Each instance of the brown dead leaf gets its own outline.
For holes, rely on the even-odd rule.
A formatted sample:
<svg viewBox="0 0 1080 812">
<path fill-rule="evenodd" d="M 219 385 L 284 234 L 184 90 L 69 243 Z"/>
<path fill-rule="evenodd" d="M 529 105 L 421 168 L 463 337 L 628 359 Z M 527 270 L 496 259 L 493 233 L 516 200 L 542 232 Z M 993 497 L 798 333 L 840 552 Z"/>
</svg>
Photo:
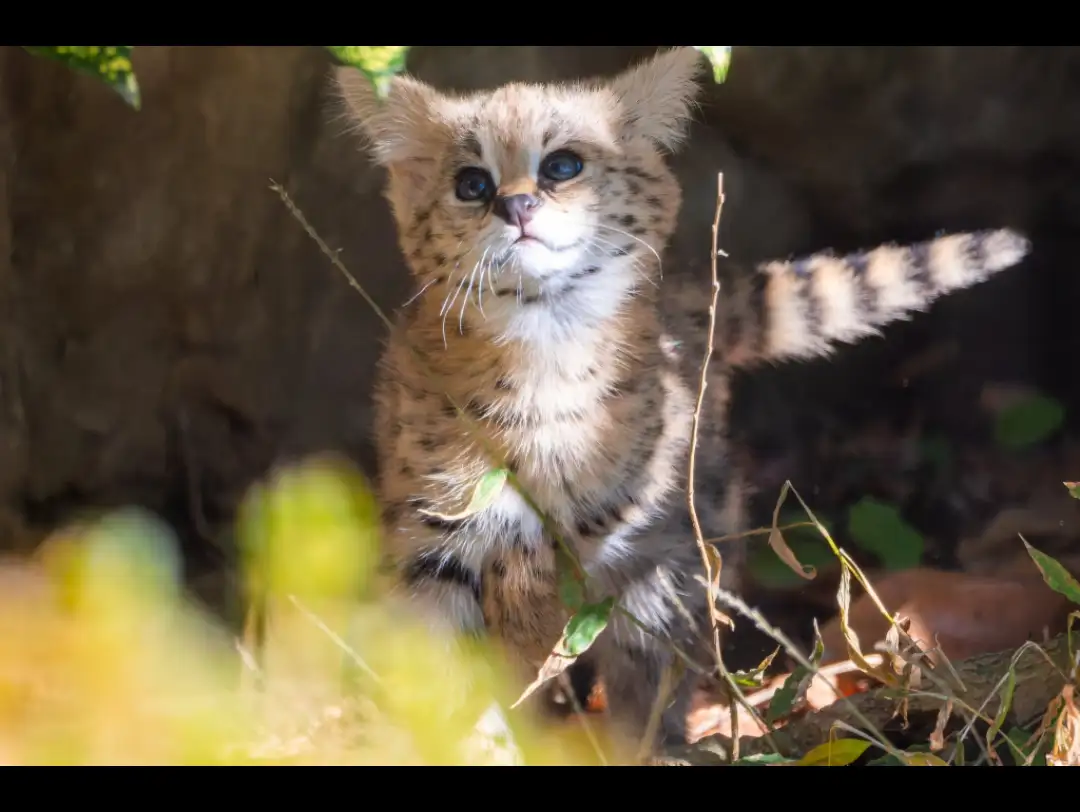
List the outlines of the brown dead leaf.
<svg viewBox="0 0 1080 812">
<path fill-rule="evenodd" d="M 886 575 L 874 585 L 884 604 L 899 615 L 910 618 L 909 634 L 929 655 L 931 662 L 938 664 L 941 658 L 932 650 L 938 644 L 952 660 L 963 660 L 978 654 L 1018 647 L 1029 639 L 1041 639 L 1045 628 L 1052 633 L 1063 631 L 1068 609 L 1068 601 L 1046 587 L 1038 573 L 1028 578 L 1008 578 L 918 568 Z M 867 595 L 862 595 L 850 605 L 848 624 L 869 649 L 886 638 L 891 626 Z M 840 616 L 823 625 L 822 632 L 826 652 L 824 663 L 848 657 Z M 1009 607 L 1009 611 L 1001 612 L 1003 606 Z"/>
<path fill-rule="evenodd" d="M 732 724 L 731 709 L 714 692 L 700 690 L 695 693 L 687 719 L 687 740 L 693 742 L 705 737 L 720 734 L 731 738 Z M 738 736 L 755 738 L 764 734 L 767 730 L 757 723 L 743 708 L 738 715 Z M 776 683 L 777 688 L 784 678 L 769 680 L 769 685 Z"/>
<path fill-rule="evenodd" d="M 524 690 L 517 700 L 511 705 L 511 709 L 515 709 L 546 684 L 563 673 L 574 663 L 577 658 L 566 656 L 553 652 L 548 657 L 540 668 L 536 677 Z"/>
<path fill-rule="evenodd" d="M 940 752 L 944 747 L 944 731 L 947 724 L 951 717 L 953 705 L 953 701 L 950 697 L 942 707 L 938 715 L 934 730 L 933 730 L 929 739 L 929 745 L 932 752 Z"/>
<path fill-rule="evenodd" d="M 1074 701 L 1074 685 L 1065 685 L 1060 695 L 1061 711 L 1056 723 L 1052 751 L 1046 755 L 1047 766 L 1080 766 L 1080 714 Z"/>
</svg>

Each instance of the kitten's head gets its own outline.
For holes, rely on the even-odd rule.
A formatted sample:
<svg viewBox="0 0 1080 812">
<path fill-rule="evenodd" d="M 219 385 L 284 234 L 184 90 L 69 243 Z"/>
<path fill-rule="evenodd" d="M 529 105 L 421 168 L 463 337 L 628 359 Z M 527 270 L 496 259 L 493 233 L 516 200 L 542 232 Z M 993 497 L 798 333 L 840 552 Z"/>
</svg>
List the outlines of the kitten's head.
<svg viewBox="0 0 1080 812">
<path fill-rule="evenodd" d="M 683 137 L 702 64 L 695 49 L 681 48 L 663 53 L 609 81 L 570 85 L 506 85 L 494 91 L 453 97 L 411 78 L 394 78 L 386 101 L 377 100 L 367 80 L 353 68 L 339 68 L 338 79 L 344 96 L 378 163 L 389 170 L 387 194 L 397 221 L 402 247 L 413 270 L 423 281 L 449 275 L 454 285 L 458 276 L 482 268 L 490 284 L 557 293 L 571 278 L 622 270 L 627 277 L 651 266 L 673 229 L 680 201 L 680 190 L 661 153 L 674 149 Z"/>
</svg>

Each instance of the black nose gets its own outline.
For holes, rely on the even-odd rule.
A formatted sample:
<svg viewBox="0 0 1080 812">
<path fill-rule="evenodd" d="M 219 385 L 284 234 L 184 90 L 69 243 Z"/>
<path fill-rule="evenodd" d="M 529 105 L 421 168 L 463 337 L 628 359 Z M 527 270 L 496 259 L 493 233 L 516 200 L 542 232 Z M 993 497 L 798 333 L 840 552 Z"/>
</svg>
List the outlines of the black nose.
<svg viewBox="0 0 1080 812">
<path fill-rule="evenodd" d="M 495 214 L 510 224 L 523 228 L 531 220 L 536 209 L 541 203 L 540 199 L 530 194 L 516 194 L 507 196 L 497 196 L 494 201 L 494 210 Z"/>
</svg>

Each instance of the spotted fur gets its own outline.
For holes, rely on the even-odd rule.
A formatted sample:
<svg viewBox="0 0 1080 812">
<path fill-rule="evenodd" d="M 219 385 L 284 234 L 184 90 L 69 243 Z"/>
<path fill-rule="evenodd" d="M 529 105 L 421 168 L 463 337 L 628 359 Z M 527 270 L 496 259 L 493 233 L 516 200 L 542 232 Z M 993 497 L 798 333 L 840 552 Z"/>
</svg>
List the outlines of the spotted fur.
<svg viewBox="0 0 1080 812">
<path fill-rule="evenodd" d="M 693 49 L 670 50 L 610 81 L 571 85 L 513 85 L 469 96 L 448 96 L 411 78 L 394 79 L 387 102 L 377 102 L 360 73 L 342 68 L 338 80 L 361 133 L 388 174 L 386 193 L 397 221 L 400 244 L 416 282 L 416 295 L 401 312 L 382 359 L 376 396 L 380 489 L 390 550 L 404 589 L 435 624 L 456 632 L 494 631 L 527 669 L 535 669 L 559 637 L 567 616 L 557 597 L 553 540 L 541 520 L 517 491 L 508 487 L 482 512 L 456 520 L 492 460 L 449 402 L 462 407 L 584 563 L 595 596 L 613 594 L 652 634 L 617 615 L 589 654 L 604 676 L 612 713 L 633 732 L 641 733 L 671 652 L 667 637 L 692 650 L 702 639 L 699 555 L 689 531 L 684 478 L 697 375 L 705 332 L 706 284 L 661 284 L 660 254 L 674 228 L 682 194 L 661 153 L 676 147 L 684 131 L 701 64 Z M 698 507 L 707 537 L 727 534 L 741 527 L 742 491 L 723 444 L 730 369 L 737 365 L 824 354 L 834 342 L 853 341 L 954 288 L 965 287 L 1021 259 L 1027 244 L 1009 231 L 945 238 L 912 248 L 884 248 L 847 258 L 820 257 L 765 265 L 755 274 L 733 275 L 725 281 L 717 325 L 717 352 L 698 457 Z M 501 195 L 526 194 L 540 200 L 529 226 L 530 241 L 489 202 L 458 200 L 454 180 L 467 167 L 484 168 Z M 582 159 L 580 175 L 553 183 L 538 170 L 546 156 L 567 148 Z M 663 718 L 665 734 L 681 737 L 689 693 L 684 680 Z M 737 589 L 742 550 L 732 544 L 724 549 L 723 586 Z"/>
</svg>

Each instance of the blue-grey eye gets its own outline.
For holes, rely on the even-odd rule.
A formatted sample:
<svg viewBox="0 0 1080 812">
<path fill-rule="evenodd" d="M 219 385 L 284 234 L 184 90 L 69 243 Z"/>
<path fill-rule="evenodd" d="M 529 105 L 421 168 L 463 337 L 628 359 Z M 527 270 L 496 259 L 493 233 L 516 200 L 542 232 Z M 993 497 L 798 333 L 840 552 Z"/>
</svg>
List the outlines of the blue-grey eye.
<svg viewBox="0 0 1080 812">
<path fill-rule="evenodd" d="M 582 159 L 574 153 L 568 150 L 560 150 L 550 154 L 543 159 L 540 166 L 540 173 L 547 178 L 557 182 L 570 180 L 580 174 L 583 169 Z"/>
<path fill-rule="evenodd" d="M 491 195 L 494 185 L 491 175 L 485 170 L 477 167 L 468 167 L 460 171 L 455 178 L 456 185 L 455 190 L 456 197 L 460 200 L 468 202 L 486 199 Z"/>
</svg>

